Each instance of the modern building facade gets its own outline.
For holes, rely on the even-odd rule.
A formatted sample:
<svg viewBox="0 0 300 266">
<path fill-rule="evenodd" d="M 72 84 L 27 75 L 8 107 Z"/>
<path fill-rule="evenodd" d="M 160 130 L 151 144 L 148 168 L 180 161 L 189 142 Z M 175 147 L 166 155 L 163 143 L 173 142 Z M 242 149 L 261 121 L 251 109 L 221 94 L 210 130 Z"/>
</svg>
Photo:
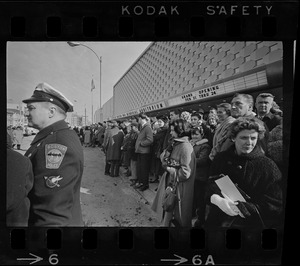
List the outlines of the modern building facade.
<svg viewBox="0 0 300 266">
<path fill-rule="evenodd" d="M 104 105 L 103 103 L 102 110 L 102 119 L 104 120 L 99 120 L 102 122 L 110 119 L 113 118 L 114 114 L 114 97 L 111 97 Z"/>
<path fill-rule="evenodd" d="M 154 114 L 174 108 L 184 108 L 197 109 L 200 105 L 204 109 L 211 105 L 229 100 L 235 92 L 241 92 L 250 93 L 255 97 L 258 92 L 262 90 L 271 92 L 275 95 L 275 99 L 278 104 L 283 100 L 282 89 L 283 47 L 281 42 L 246 42 L 152 42 L 114 86 L 113 91 L 113 98 L 103 105 L 103 117 L 125 118 L 143 112 Z"/>
</svg>

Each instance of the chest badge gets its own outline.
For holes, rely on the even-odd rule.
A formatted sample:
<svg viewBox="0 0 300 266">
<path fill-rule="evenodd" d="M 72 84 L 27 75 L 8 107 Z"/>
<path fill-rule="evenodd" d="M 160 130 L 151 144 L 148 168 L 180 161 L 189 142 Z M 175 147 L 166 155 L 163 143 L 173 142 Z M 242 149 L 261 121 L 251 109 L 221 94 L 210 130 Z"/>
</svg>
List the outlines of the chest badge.
<svg viewBox="0 0 300 266">
<path fill-rule="evenodd" d="M 57 169 L 59 168 L 67 150 L 67 147 L 63 145 L 59 144 L 46 144 L 45 147 L 46 164 L 46 168 L 49 169 Z"/>
<path fill-rule="evenodd" d="M 52 176 L 48 177 L 44 176 L 45 182 L 46 182 L 46 186 L 50 188 L 59 187 L 60 187 L 60 184 L 58 182 L 63 179 L 63 177 L 57 176 Z"/>
</svg>

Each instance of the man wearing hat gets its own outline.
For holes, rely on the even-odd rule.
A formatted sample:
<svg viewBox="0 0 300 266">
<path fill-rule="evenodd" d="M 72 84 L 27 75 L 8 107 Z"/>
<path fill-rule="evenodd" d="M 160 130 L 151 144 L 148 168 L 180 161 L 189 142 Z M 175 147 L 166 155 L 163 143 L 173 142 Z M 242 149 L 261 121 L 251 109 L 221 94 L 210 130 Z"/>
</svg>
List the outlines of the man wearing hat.
<svg viewBox="0 0 300 266">
<path fill-rule="evenodd" d="M 28 126 L 38 129 L 39 131 L 33 140 L 31 146 L 25 154 L 31 160 L 34 174 L 34 184 L 33 188 L 29 194 L 30 203 L 31 201 L 29 220 L 28 226 L 83 226 L 80 202 L 80 187 L 83 170 L 83 150 L 79 139 L 74 130 L 70 129 L 65 121 L 66 112 L 73 112 L 73 105 L 64 95 L 46 83 L 39 83 L 35 89 L 31 98 L 22 101 L 27 104 L 27 110 L 26 115 L 28 119 Z"/>
</svg>

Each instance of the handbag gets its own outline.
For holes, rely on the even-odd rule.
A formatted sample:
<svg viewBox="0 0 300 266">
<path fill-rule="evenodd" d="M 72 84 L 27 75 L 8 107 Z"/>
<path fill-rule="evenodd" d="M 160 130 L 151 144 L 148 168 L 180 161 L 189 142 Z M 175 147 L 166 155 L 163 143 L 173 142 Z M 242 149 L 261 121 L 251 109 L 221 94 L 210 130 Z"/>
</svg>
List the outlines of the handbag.
<svg viewBox="0 0 300 266">
<path fill-rule="evenodd" d="M 162 207 L 165 212 L 172 212 L 175 208 L 176 205 L 178 201 L 177 192 L 177 181 L 175 180 L 173 184 L 168 186 L 165 191 L 162 201 Z"/>
</svg>

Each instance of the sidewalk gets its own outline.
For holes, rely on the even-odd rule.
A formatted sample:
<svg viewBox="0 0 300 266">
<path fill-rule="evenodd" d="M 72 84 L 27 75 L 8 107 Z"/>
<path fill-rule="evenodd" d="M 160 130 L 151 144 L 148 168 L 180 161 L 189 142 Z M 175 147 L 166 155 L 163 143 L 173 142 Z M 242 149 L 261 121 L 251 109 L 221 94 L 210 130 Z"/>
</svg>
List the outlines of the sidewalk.
<svg viewBox="0 0 300 266">
<path fill-rule="evenodd" d="M 156 193 L 155 189 L 157 188 L 159 183 L 150 183 L 149 181 L 149 189 L 148 189 L 144 191 L 140 191 L 140 190 L 130 186 L 133 189 L 143 197 L 143 198 L 146 202 L 148 204 L 151 206 L 155 197 Z M 130 177 L 126 176 L 125 172 L 127 171 L 122 167 L 120 167 L 120 169 L 119 173 L 121 178 L 122 178 L 123 182 L 128 183 L 129 185 L 131 184 Z M 100 150 L 101 150 L 100 147 L 96 147 Z"/>
<path fill-rule="evenodd" d="M 136 188 L 132 187 L 131 188 L 136 190 L 146 201 L 151 206 L 155 197 L 156 193 L 155 189 L 157 188 L 159 183 L 150 183 L 149 181 L 149 189 L 148 189 L 144 191 L 140 191 L 139 189 L 134 189 Z M 131 184 L 130 177 L 127 177 L 125 173 L 126 170 L 122 167 L 120 167 L 120 176 L 124 182 Z"/>
</svg>

